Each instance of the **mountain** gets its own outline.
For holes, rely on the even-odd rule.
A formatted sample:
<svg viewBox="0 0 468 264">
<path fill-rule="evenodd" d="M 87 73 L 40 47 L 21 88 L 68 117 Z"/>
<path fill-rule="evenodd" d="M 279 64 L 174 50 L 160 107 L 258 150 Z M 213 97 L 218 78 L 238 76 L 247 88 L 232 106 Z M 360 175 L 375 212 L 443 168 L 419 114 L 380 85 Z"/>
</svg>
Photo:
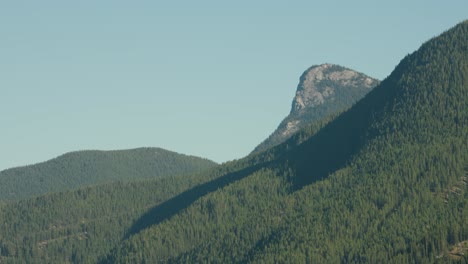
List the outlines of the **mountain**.
<svg viewBox="0 0 468 264">
<path fill-rule="evenodd" d="M 22 199 L 46 193 L 74 189 L 82 186 L 102 183 L 112 181 L 125 181 L 145 179 L 197 172 L 211 168 L 218 165 L 210 160 L 184 155 L 158 148 L 140 148 L 139 149 L 108 151 L 81 151 L 68 153 L 48 161 L 33 165 L 5 170 L 0 172 L 0 200 L 12 201 Z"/>
<path fill-rule="evenodd" d="M 379 81 L 363 74 L 338 65 L 328 64 L 323 64 L 310 67 L 301 75 L 290 113 L 280 124 L 276 130 L 264 141 L 254 149 L 254 153 L 263 151 L 269 148 L 277 145 L 283 142 L 295 133 L 315 122 L 317 122 L 334 114 L 341 112 L 350 107 L 360 99 L 379 83 Z"/>
<path fill-rule="evenodd" d="M 404 58 L 390 75 L 360 101 L 297 145 L 288 141 L 272 150 L 273 161 L 253 165 L 244 175 L 212 192 L 200 195 L 188 206 L 165 218 L 154 217 L 152 225 L 135 233 L 112 251 L 104 262 L 112 263 L 155 262 L 180 263 L 359 263 L 420 263 L 447 262 L 456 257 L 467 259 L 466 255 L 453 256 L 450 252 L 468 239 L 468 193 L 466 187 L 468 172 L 468 22 L 464 22 L 422 45 L 420 49 Z M 153 210 L 166 207 L 164 203 Z"/>
<path fill-rule="evenodd" d="M 79 190 L 50 194 L 0 206 L 0 262 L 5 263 L 161 263 L 426 263 L 458 261 L 468 262 L 465 245 L 468 238 L 468 117 L 468 20 L 425 43 L 415 52 L 405 57 L 388 77 L 352 107 L 340 115 L 325 119 L 300 131 L 281 144 L 265 151 L 194 175 L 176 176 L 131 183 L 115 183 L 84 188 Z"/>
</svg>

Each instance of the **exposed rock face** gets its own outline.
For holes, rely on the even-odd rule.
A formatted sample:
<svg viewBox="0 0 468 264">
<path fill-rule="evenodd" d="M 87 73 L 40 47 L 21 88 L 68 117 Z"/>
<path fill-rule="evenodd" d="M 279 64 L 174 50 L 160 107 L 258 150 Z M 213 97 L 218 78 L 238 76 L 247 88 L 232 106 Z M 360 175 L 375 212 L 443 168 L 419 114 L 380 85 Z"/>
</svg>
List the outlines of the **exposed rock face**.
<svg viewBox="0 0 468 264">
<path fill-rule="evenodd" d="M 363 74 L 341 66 L 330 64 L 321 64 L 323 65 L 312 66 L 303 73 L 300 79 L 295 96 L 292 103 L 292 108 L 290 113 L 280 124 L 274 133 L 257 147 L 253 152 L 260 152 L 283 142 L 295 133 L 301 129 L 332 114 L 342 111 L 349 107 L 364 96 L 368 92 L 380 82 Z"/>
</svg>

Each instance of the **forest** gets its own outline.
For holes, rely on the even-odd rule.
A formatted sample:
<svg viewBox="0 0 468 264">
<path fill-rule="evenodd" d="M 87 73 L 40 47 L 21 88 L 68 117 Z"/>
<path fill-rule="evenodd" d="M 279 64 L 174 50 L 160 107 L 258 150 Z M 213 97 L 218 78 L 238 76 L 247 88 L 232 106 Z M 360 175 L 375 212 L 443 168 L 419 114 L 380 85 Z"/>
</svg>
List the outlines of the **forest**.
<svg viewBox="0 0 468 264">
<path fill-rule="evenodd" d="M 11 201 L 28 198 L 47 193 L 76 189 L 80 187 L 116 181 L 130 181 L 193 173 L 209 169 L 217 165 L 216 163 L 206 159 L 184 155 L 158 148 L 140 148 L 138 149 L 107 151 L 81 151 L 68 153 L 51 160 L 38 164 L 5 170 L 0 172 L 0 200 Z"/>
<path fill-rule="evenodd" d="M 361 100 L 343 112 L 328 116 L 304 129 L 282 144 L 264 151 L 202 171 L 135 181 L 120 181 L 58 192 L 0 204 L 0 262 L 5 263 L 453 263 L 468 263 L 468 20 L 425 43 L 416 51 L 402 59 L 391 74 Z"/>
</svg>

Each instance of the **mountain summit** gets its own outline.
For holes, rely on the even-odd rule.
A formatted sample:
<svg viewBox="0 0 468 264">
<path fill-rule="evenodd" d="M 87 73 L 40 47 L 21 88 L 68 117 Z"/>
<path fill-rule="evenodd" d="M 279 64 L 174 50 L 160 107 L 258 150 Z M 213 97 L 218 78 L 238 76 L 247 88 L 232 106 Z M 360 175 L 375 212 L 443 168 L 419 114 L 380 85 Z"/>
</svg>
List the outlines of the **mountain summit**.
<svg viewBox="0 0 468 264">
<path fill-rule="evenodd" d="M 330 115 L 344 110 L 349 107 L 364 96 L 368 92 L 380 82 L 366 75 L 338 65 L 330 64 L 323 64 L 310 67 L 301 75 L 290 113 L 280 124 L 276 130 L 252 152 L 260 152 L 283 142 L 295 133 L 305 127 Z"/>
</svg>

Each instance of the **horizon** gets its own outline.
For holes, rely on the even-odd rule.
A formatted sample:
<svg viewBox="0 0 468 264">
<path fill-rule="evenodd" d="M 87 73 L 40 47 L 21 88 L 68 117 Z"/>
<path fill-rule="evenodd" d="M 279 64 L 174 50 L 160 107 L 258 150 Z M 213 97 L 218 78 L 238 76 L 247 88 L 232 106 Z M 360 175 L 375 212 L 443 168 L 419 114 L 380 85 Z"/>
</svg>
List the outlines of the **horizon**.
<svg viewBox="0 0 468 264">
<path fill-rule="evenodd" d="M 435 2 L 407 3 L 403 1 L 378 5 L 370 1 L 343 4 L 337 9 L 331 2 L 318 5 L 297 1 L 305 6 L 266 2 L 271 4 L 240 2 L 223 4 L 209 1 L 184 5 L 143 2 L 141 6 L 119 2 L 99 2 L 62 3 L 57 1 L 46 1 L 24 5 L 22 1 L 0 5 L 0 31 L 5 39 L 0 45 L 0 69 L 4 75 L 1 79 L 0 114 L 3 136 L 0 142 L 0 170 L 40 163 L 70 152 L 90 150 L 118 150 L 157 147 L 182 154 L 202 157 L 221 163 L 243 157 L 273 132 L 289 111 L 301 73 L 311 66 L 326 63 L 337 64 L 381 80 L 385 79 L 404 56 L 414 51 L 427 41 L 466 19 L 467 2 L 458 1 L 450 6 Z M 378 11 L 386 8 L 391 10 L 383 15 Z M 307 34 L 310 24 L 318 25 Z M 329 23 L 319 23 L 328 18 Z"/>
</svg>

